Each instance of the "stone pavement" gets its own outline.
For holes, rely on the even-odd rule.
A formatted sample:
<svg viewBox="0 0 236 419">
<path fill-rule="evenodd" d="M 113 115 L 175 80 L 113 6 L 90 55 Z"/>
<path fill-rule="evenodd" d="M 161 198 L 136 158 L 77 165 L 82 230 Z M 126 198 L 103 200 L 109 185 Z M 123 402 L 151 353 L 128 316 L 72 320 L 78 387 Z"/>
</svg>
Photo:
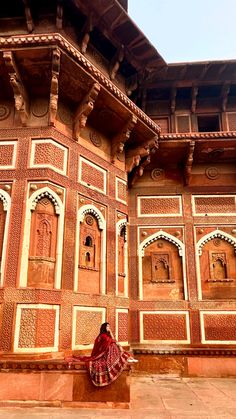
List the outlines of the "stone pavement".
<svg viewBox="0 0 236 419">
<path fill-rule="evenodd" d="M 236 418 L 236 379 L 230 378 L 183 378 L 167 376 L 154 375 L 142 376 L 139 375 L 131 377 L 131 407 L 129 410 L 119 409 L 93 409 L 63 408 L 65 409 L 55 408 L 38 407 L 32 408 L 0 408 L 0 419 L 32 419 L 36 418 L 59 419 L 98 419 L 103 418 L 107 419 L 111 418 L 150 419 L 186 419 L 184 418 L 198 419 L 219 418 L 217 419 Z"/>
</svg>

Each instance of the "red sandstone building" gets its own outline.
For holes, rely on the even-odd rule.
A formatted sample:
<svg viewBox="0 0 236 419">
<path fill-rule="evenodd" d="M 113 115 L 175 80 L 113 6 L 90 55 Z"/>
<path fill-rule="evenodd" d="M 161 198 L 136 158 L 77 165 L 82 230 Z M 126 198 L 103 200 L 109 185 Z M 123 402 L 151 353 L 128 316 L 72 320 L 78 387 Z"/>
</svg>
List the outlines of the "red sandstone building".
<svg viewBox="0 0 236 419">
<path fill-rule="evenodd" d="M 118 341 L 132 349 L 140 359 L 139 367 L 160 371 L 177 371 L 200 374 L 207 356 L 215 357 L 212 364 L 227 374 L 228 357 L 236 354 L 236 165 L 236 61 L 225 61 L 167 64 L 128 16 L 126 0 L 83 0 L 26 1 L 12 0 L 1 4 L 0 33 L 0 350 L 2 358 L 62 358 L 65 354 L 90 349 L 102 321 L 109 321 Z M 220 359 L 224 356 L 224 368 Z"/>
</svg>

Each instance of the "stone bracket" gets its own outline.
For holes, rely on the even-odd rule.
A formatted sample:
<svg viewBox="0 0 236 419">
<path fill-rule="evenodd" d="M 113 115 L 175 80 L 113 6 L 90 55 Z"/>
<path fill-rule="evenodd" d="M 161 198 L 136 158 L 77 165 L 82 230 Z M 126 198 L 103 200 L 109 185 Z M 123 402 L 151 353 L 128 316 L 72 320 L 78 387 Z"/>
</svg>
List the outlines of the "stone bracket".
<svg viewBox="0 0 236 419">
<path fill-rule="evenodd" d="M 198 88 L 197 86 L 193 86 L 192 88 L 191 97 L 191 109 L 192 113 L 195 113 L 196 112 L 197 98 L 198 92 Z"/>
<path fill-rule="evenodd" d="M 94 19 L 94 15 L 91 13 L 90 13 L 86 21 L 82 30 L 82 34 L 81 49 L 82 54 L 85 54 L 87 50 L 88 45 L 90 38 L 90 34 L 93 29 L 95 24 Z"/>
<path fill-rule="evenodd" d="M 17 112 L 19 112 L 20 117 L 22 125 L 26 125 L 29 114 L 29 100 L 28 95 L 23 83 L 12 52 L 10 51 L 4 51 L 3 56 L 8 72 L 10 78 L 10 82 L 13 90 L 15 103 L 15 108 Z"/>
<path fill-rule="evenodd" d="M 176 109 L 176 102 L 177 88 L 175 87 L 174 86 L 171 90 L 171 113 L 174 114 Z"/>
<path fill-rule="evenodd" d="M 222 86 L 221 92 L 222 106 L 221 104 L 222 108 L 222 111 L 225 112 L 226 110 L 228 100 L 228 96 L 230 91 L 230 83 L 224 83 Z"/>
<path fill-rule="evenodd" d="M 150 164 L 151 160 L 151 156 L 149 155 L 140 160 L 140 164 L 135 168 L 134 168 L 129 177 L 128 181 L 129 187 L 132 187 L 135 183 L 137 179 L 143 175 L 144 171 L 146 166 Z"/>
<path fill-rule="evenodd" d="M 63 25 L 63 0 L 58 0 L 57 3 L 56 20 L 56 25 L 57 29 L 62 29 Z"/>
<path fill-rule="evenodd" d="M 125 144 L 130 137 L 130 135 L 135 126 L 137 122 L 137 117 L 133 114 L 126 123 L 121 131 L 112 139 L 111 152 L 112 161 L 114 164 L 115 159 L 117 155 L 118 154 L 123 152 Z"/>
<path fill-rule="evenodd" d="M 32 16 L 30 7 L 29 0 L 23 0 L 24 5 L 25 9 L 25 13 L 27 29 L 30 34 L 34 29 L 34 24 Z"/>
<path fill-rule="evenodd" d="M 59 84 L 60 62 L 61 51 L 57 48 L 54 48 L 52 52 L 52 74 L 51 83 L 50 94 L 49 115 L 49 123 L 54 126 L 56 118 L 58 106 L 58 96 Z"/>
<path fill-rule="evenodd" d="M 112 80 L 115 78 L 120 66 L 120 65 L 124 59 L 124 45 L 122 44 L 111 61 L 110 66 L 110 79 Z"/>
<path fill-rule="evenodd" d="M 85 96 L 83 100 L 82 100 L 75 113 L 73 134 L 75 139 L 78 140 L 80 135 L 81 129 L 85 128 L 89 114 L 91 113 L 94 107 L 94 105 L 100 90 L 100 84 L 95 82 L 92 86 L 88 93 Z"/>
<path fill-rule="evenodd" d="M 156 135 L 155 137 L 148 141 L 135 148 L 129 149 L 127 150 L 126 155 L 126 170 L 129 174 L 135 167 L 139 166 L 141 159 L 148 156 L 152 153 L 153 155 L 157 149 L 159 145 L 158 144 L 158 138 Z"/>
<path fill-rule="evenodd" d="M 189 185 L 189 183 L 191 179 L 192 168 L 193 162 L 193 157 L 195 146 L 195 141 L 190 141 L 189 144 L 188 153 L 185 165 L 184 172 L 184 177 L 185 185 Z"/>
</svg>

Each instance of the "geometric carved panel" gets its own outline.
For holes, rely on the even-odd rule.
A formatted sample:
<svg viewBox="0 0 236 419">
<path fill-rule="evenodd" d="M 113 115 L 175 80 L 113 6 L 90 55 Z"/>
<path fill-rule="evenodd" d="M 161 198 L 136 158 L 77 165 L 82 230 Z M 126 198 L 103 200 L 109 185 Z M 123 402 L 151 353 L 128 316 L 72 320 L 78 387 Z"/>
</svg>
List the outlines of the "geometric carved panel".
<svg viewBox="0 0 236 419">
<path fill-rule="evenodd" d="M 179 133 L 183 133 L 190 132 L 191 130 L 191 123 L 190 116 L 188 115 L 178 115 L 176 116 L 177 126 L 177 132 Z"/>
<path fill-rule="evenodd" d="M 0 144 L 0 168 L 3 169 L 7 169 L 14 168 L 15 166 L 16 161 L 16 157 L 17 141 L 1 141 Z"/>
<path fill-rule="evenodd" d="M 161 118 L 156 118 L 152 120 L 161 128 L 161 132 L 162 134 L 169 133 L 169 119 L 168 117 L 165 117 Z"/>
<path fill-rule="evenodd" d="M 31 154 L 30 163 L 30 167 L 48 167 L 62 174 L 66 175 L 67 169 L 67 161 L 68 149 L 55 141 L 51 139 L 42 139 L 40 140 L 32 140 Z"/>
<path fill-rule="evenodd" d="M 138 216 L 148 217 L 169 216 L 181 216 L 182 212 L 181 197 L 179 196 L 139 196 L 138 199 Z"/>
<path fill-rule="evenodd" d="M 232 215 L 236 215 L 236 206 L 235 195 L 212 195 L 210 196 L 193 196 L 193 213 L 196 215 L 225 215 L 223 214 Z"/>
<path fill-rule="evenodd" d="M 129 331 L 128 324 L 128 309 L 116 309 L 116 337 L 117 341 L 121 344 L 128 344 L 128 339 L 129 341 L 128 334 L 128 329 Z"/>
<path fill-rule="evenodd" d="M 141 343 L 156 343 L 156 342 L 165 344 L 168 343 L 190 343 L 189 320 L 189 313 L 186 311 L 140 311 L 140 337 Z"/>
<path fill-rule="evenodd" d="M 106 194 L 106 178 L 107 174 L 106 170 L 105 170 L 99 166 L 87 160 L 82 157 L 80 157 L 79 172 L 79 182 L 89 187 L 105 194 Z"/>
<path fill-rule="evenodd" d="M 31 353 L 57 351 L 58 347 L 59 319 L 59 306 L 42 304 L 18 304 L 17 307 L 15 332 L 14 349 L 15 352 L 26 352 Z"/>
<path fill-rule="evenodd" d="M 236 129 L 236 112 L 230 112 L 226 113 L 227 117 L 228 127 L 228 131 L 235 131 Z"/>
<path fill-rule="evenodd" d="M 94 307 L 88 307 L 74 306 L 73 315 L 73 330 L 72 345 L 72 349 L 89 349 L 93 347 L 94 340 L 98 336 L 101 324 L 105 322 L 106 312 L 106 308 Z"/>
<path fill-rule="evenodd" d="M 202 343 L 228 344 L 236 344 L 236 311 L 200 311 L 201 327 Z"/>
<path fill-rule="evenodd" d="M 126 181 L 123 180 L 117 177 L 116 178 L 116 198 L 117 200 L 122 202 L 125 203 L 127 202 L 127 185 Z"/>
</svg>

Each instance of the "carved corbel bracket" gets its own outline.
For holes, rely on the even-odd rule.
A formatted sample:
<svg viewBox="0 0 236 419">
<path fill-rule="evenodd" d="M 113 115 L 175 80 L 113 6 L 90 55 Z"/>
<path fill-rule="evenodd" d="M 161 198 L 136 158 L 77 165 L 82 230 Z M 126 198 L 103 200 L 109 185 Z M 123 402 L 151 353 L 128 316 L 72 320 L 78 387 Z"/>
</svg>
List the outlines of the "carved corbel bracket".
<svg viewBox="0 0 236 419">
<path fill-rule="evenodd" d="M 130 135 L 135 126 L 137 122 L 137 117 L 133 114 L 126 123 L 123 128 L 112 140 L 111 153 L 112 160 L 113 164 L 117 155 L 118 154 L 123 152 L 126 141 L 130 138 Z"/>
<path fill-rule="evenodd" d="M 110 66 L 110 79 L 112 80 L 115 78 L 121 64 L 124 58 L 124 45 L 122 44 L 111 61 Z"/>
<path fill-rule="evenodd" d="M 138 75 L 137 73 L 132 76 L 131 76 L 127 79 L 126 80 L 126 90 L 127 96 L 131 96 L 131 95 L 138 87 Z"/>
<path fill-rule="evenodd" d="M 75 139 L 78 140 L 80 135 L 81 129 L 85 128 L 89 114 L 91 113 L 94 107 L 94 105 L 100 90 L 100 86 L 99 83 L 94 83 L 89 91 L 85 96 L 83 100 L 82 100 L 75 113 L 74 122 L 74 129 L 73 131 Z"/>
<path fill-rule="evenodd" d="M 177 88 L 175 87 L 174 86 L 171 90 L 171 113 L 173 114 L 175 113 L 176 105 L 176 100 Z"/>
<path fill-rule="evenodd" d="M 32 17 L 31 11 L 29 3 L 29 0 L 23 0 L 24 5 L 25 9 L 25 13 L 27 29 L 30 34 L 34 29 L 34 23 Z"/>
<path fill-rule="evenodd" d="M 54 48 L 52 52 L 52 75 L 50 93 L 49 117 L 49 123 L 54 126 L 56 118 L 58 106 L 58 97 L 59 83 L 60 61 L 61 52 L 58 48 Z"/>
<path fill-rule="evenodd" d="M 148 155 L 140 161 L 140 163 L 138 167 L 134 168 L 130 174 L 129 179 L 129 187 L 132 187 L 135 183 L 139 177 L 143 176 L 144 171 L 146 166 L 150 164 L 151 160 L 151 156 L 149 155 Z"/>
<path fill-rule="evenodd" d="M 185 185 L 189 185 L 189 183 L 191 179 L 192 169 L 193 161 L 193 157 L 195 146 L 195 141 L 190 141 L 188 151 L 186 162 L 184 170 L 184 177 Z"/>
<path fill-rule="evenodd" d="M 90 34 L 93 29 L 95 24 L 94 19 L 94 15 L 91 13 L 90 13 L 82 29 L 81 35 L 82 33 L 81 50 L 82 54 L 85 54 L 87 49 L 90 38 Z"/>
<path fill-rule="evenodd" d="M 29 102 L 28 95 L 25 88 L 20 76 L 14 57 L 13 53 L 10 51 L 4 51 L 3 56 L 8 72 L 11 84 L 13 91 L 15 103 L 15 108 L 17 112 L 19 112 L 20 117 L 21 121 L 24 126 L 26 125 L 29 114 Z"/>
<path fill-rule="evenodd" d="M 198 92 L 198 88 L 197 86 L 193 86 L 192 88 L 191 97 L 191 109 L 192 113 L 195 113 L 196 112 L 197 98 Z"/>
<path fill-rule="evenodd" d="M 222 107 L 222 111 L 225 112 L 226 110 L 228 100 L 228 96 L 230 91 L 230 84 L 228 83 L 224 83 L 226 84 L 223 84 L 221 91 Z"/>
<path fill-rule="evenodd" d="M 56 25 L 57 29 L 62 29 L 63 25 L 63 0 L 58 0 L 57 3 L 56 20 Z"/>
<path fill-rule="evenodd" d="M 126 155 L 126 172 L 131 173 L 134 168 L 140 165 L 140 161 L 141 162 L 145 161 L 142 159 L 146 158 L 145 159 L 156 151 L 158 147 L 158 139 L 159 138 L 155 137 L 154 138 L 150 140 L 135 148 L 127 150 Z"/>
</svg>

